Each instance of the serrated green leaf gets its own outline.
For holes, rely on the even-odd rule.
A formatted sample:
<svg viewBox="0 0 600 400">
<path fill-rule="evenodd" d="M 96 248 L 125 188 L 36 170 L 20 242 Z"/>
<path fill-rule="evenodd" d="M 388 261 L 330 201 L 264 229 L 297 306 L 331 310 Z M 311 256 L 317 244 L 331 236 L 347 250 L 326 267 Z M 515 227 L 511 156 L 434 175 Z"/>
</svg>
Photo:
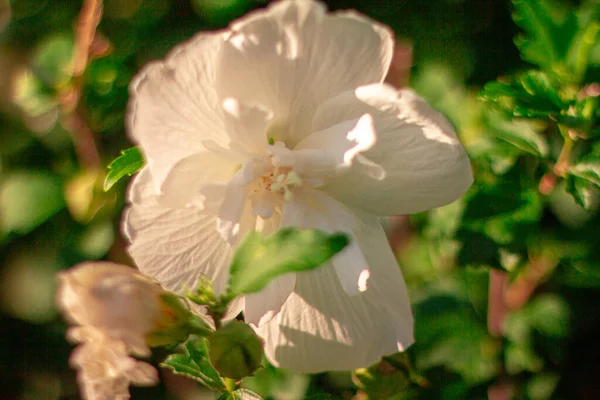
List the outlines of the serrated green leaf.
<svg viewBox="0 0 600 400">
<path fill-rule="evenodd" d="M 574 175 L 587 180 L 594 183 L 595 185 L 600 186 L 600 160 L 594 163 L 592 162 L 582 162 L 570 168 L 569 172 Z"/>
<path fill-rule="evenodd" d="M 564 63 L 572 41 L 578 29 L 577 17 L 565 8 L 559 8 L 559 3 L 546 0 L 513 0 L 514 8 L 513 21 L 525 31 L 525 35 L 520 35 L 515 39 L 515 43 L 519 49 L 524 60 L 534 63 L 547 70 L 559 69 L 564 68 Z"/>
<path fill-rule="evenodd" d="M 567 177 L 566 182 L 566 192 L 572 195 L 576 203 L 584 209 L 588 210 L 591 204 L 591 195 L 588 181 L 584 179 L 577 176 L 571 174 Z"/>
<path fill-rule="evenodd" d="M 569 168 L 569 173 L 578 177 L 589 181 L 593 183 L 598 186 L 600 186 L 600 145 L 597 145 L 593 150 L 580 160 L 574 165 Z"/>
<path fill-rule="evenodd" d="M 539 102 L 538 108 L 551 109 L 554 105 L 558 111 L 566 105 L 564 103 L 560 98 L 557 92 L 559 86 L 546 73 L 534 70 L 530 70 L 520 75 L 519 80 L 524 89 L 531 95 L 533 96 L 533 102 Z"/>
<path fill-rule="evenodd" d="M 526 152 L 542 158 L 546 158 L 549 150 L 548 145 L 545 138 L 532 128 L 532 127 L 527 121 L 508 121 L 499 114 L 491 111 L 484 114 L 484 120 L 493 130 L 493 134 L 498 138 L 505 141 Z"/>
<path fill-rule="evenodd" d="M 107 191 L 123 177 L 132 175 L 139 171 L 144 165 L 144 159 L 138 147 L 132 147 L 132 148 L 122 151 L 120 156 L 113 161 L 108 167 L 108 172 L 104 184 L 104 190 Z"/>
<path fill-rule="evenodd" d="M 584 75 L 587 69 L 589 63 L 592 50 L 596 43 L 596 39 L 600 30 L 600 22 L 596 21 L 579 30 L 572 43 L 567 56 L 567 62 L 571 69 L 574 76 L 575 80 L 579 81 Z"/>
<path fill-rule="evenodd" d="M 173 354 L 168 356 L 161 366 L 171 368 L 175 374 L 182 375 L 199 382 L 212 389 L 221 390 L 225 390 L 225 383 L 218 373 L 211 365 L 208 356 L 208 348 L 206 339 L 194 338 L 188 340 L 184 346 L 185 354 Z"/>
<path fill-rule="evenodd" d="M 238 248 L 234 256 L 230 271 L 229 286 L 229 293 L 234 296 L 261 291 L 273 278 L 286 273 L 304 271 L 316 268 L 326 262 L 334 255 L 342 250 L 349 242 L 348 236 L 339 233 L 329 234 L 316 230 L 307 230 L 291 228 L 285 228 L 268 237 L 256 232 L 251 233 Z"/>
<path fill-rule="evenodd" d="M 556 120 L 567 105 L 561 98 L 558 93 L 560 89 L 560 82 L 553 76 L 537 70 L 529 70 L 510 78 L 505 78 L 507 82 L 491 82 L 485 85 L 480 94 L 481 99 L 492 104 L 498 109 L 515 118 L 528 118 Z"/>
<path fill-rule="evenodd" d="M 224 393 L 220 396 L 219 396 L 218 400 L 263 400 L 262 397 L 255 393 L 250 390 L 243 388 L 230 392 Z"/>
<path fill-rule="evenodd" d="M 489 257 L 497 255 L 493 252 L 494 246 L 500 246 L 523 247 L 528 236 L 535 230 L 543 211 L 544 205 L 540 194 L 535 187 L 530 186 L 530 180 L 523 175 L 528 172 L 518 165 L 501 179 L 491 184 L 480 186 L 478 191 L 474 192 L 466 198 L 466 204 L 458 236 L 465 236 L 465 246 L 475 244 L 473 234 L 480 234 L 492 241 L 488 242 L 483 238 L 479 238 L 479 242 L 486 243 Z"/>
</svg>

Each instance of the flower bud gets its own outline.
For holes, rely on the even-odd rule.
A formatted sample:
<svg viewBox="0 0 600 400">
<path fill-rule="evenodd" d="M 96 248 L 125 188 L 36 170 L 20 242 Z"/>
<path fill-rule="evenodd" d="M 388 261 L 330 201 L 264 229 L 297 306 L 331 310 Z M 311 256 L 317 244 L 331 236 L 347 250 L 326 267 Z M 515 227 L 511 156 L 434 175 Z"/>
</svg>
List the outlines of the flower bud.
<svg viewBox="0 0 600 400">
<path fill-rule="evenodd" d="M 251 374 L 260 367 L 262 362 L 263 348 L 262 342 L 251 327 L 239 321 L 232 321 L 217 331 L 208 338 L 209 344 L 209 355 L 210 361 L 214 368 L 223 376 L 234 379 L 240 379 Z"/>
<path fill-rule="evenodd" d="M 129 355 L 149 356 L 151 352 L 147 345 L 179 343 L 189 334 L 188 322 L 191 314 L 176 297 L 145 276 L 128 267 L 107 262 L 87 262 L 59 274 L 59 286 L 57 294 L 57 302 L 66 319 L 74 325 L 66 332 L 69 339 L 80 344 L 73 352 L 70 359 L 71 365 L 78 370 L 78 381 L 84 397 L 88 400 L 112 398 L 129 399 L 128 384 L 151 385 L 158 382 L 158 373 L 151 365 L 135 359 Z"/>
<path fill-rule="evenodd" d="M 174 325 L 178 319 L 184 318 L 184 312 L 181 305 L 175 309 L 174 302 L 167 303 L 162 299 L 167 293 L 163 288 L 148 278 L 128 267 L 108 262 L 87 262 L 59 274 L 60 283 L 57 298 L 58 304 L 66 318 L 74 324 L 86 327 L 93 327 L 115 340 L 122 340 L 132 352 L 142 355 L 150 354 L 145 341 L 146 335 L 155 330 L 168 325 Z"/>
</svg>

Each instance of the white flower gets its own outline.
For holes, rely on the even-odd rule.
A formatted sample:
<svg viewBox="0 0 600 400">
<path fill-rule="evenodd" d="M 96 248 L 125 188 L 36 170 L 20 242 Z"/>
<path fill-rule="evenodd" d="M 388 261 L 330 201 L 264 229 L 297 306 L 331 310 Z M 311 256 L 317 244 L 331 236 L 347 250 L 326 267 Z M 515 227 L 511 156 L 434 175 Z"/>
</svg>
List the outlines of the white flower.
<svg viewBox="0 0 600 400">
<path fill-rule="evenodd" d="M 394 47 L 389 29 L 353 12 L 327 14 L 323 5 L 310 0 L 282 1 L 233 23 L 227 32 L 202 33 L 174 50 L 164 61 L 150 64 L 131 85 L 129 133 L 145 154 L 148 164 L 131 185 L 124 229 L 131 243 L 130 251 L 141 270 L 157 278 L 170 290 L 192 289 L 201 275 L 210 276 L 217 292 L 225 288 L 232 249 L 246 232 L 257 229 L 268 234 L 285 225 L 350 233 L 353 243 L 327 264 L 310 273 L 289 274 L 276 279 L 262 293 L 246 296 L 231 313 L 243 310 L 246 320 L 252 322 L 265 340 L 266 356 L 277 366 L 307 372 L 365 367 L 379 360 L 381 356 L 405 349 L 413 340 L 413 323 L 409 300 L 399 267 L 378 221 L 378 216 L 414 213 L 447 204 L 459 198 L 472 183 L 470 163 L 450 124 L 410 90 L 396 90 L 382 83 L 390 64 Z"/>
<path fill-rule="evenodd" d="M 57 296 L 57 302 L 67 320 L 75 325 L 67 330 L 67 335 L 74 343 L 81 343 L 73 352 L 70 359 L 71 365 L 78 370 L 78 378 L 84 397 L 89 400 L 114 398 L 119 399 L 129 399 L 128 387 L 130 383 L 141 385 L 152 385 L 158 382 L 158 373 L 150 364 L 131 358 L 130 354 L 148 356 L 152 353 L 146 344 L 146 335 L 158 328 L 164 319 L 161 295 L 166 292 L 157 284 L 128 267 L 107 262 L 87 262 L 59 274 L 59 286 Z"/>
</svg>

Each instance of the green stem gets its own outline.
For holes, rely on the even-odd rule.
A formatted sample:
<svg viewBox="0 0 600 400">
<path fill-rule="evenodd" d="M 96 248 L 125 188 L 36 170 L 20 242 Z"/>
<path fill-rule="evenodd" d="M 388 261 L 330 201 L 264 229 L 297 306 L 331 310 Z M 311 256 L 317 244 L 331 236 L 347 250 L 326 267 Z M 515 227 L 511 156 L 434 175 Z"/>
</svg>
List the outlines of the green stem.
<svg viewBox="0 0 600 400">
<path fill-rule="evenodd" d="M 231 392 L 235 391 L 238 387 L 236 380 L 235 380 L 231 378 L 225 378 L 225 383 L 226 389 L 230 392 Z"/>
<path fill-rule="evenodd" d="M 190 330 L 190 333 L 205 338 L 211 335 L 213 332 L 211 329 L 192 321 L 189 326 Z"/>
<path fill-rule="evenodd" d="M 554 171 L 558 176 L 565 177 L 570 166 L 571 155 L 574 145 L 574 141 L 566 131 L 563 134 L 564 139 L 564 143 L 558 158 L 557 162 L 554 167 Z M 561 127 L 561 133 L 563 130 Z"/>
</svg>

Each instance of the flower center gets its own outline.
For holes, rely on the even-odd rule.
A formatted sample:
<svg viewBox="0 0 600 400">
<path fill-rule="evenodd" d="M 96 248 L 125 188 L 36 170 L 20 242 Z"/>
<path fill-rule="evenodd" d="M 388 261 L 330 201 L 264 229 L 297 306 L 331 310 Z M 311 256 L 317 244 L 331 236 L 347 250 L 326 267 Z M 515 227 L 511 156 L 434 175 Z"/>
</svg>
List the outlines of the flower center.
<svg viewBox="0 0 600 400">
<path fill-rule="evenodd" d="M 268 146 L 267 155 L 259 161 L 262 165 L 262 174 L 251 185 L 250 199 L 252 203 L 252 209 L 255 214 L 260 216 L 264 219 L 270 218 L 276 209 L 282 207 L 282 203 L 293 199 L 295 190 L 303 185 L 304 182 L 302 178 L 294 169 L 296 162 L 293 152 L 285 147 L 281 141 Z"/>
<path fill-rule="evenodd" d="M 265 190 L 283 195 L 284 200 L 289 200 L 293 199 L 293 195 L 292 188 L 302 185 L 302 178 L 290 167 L 274 167 L 272 171 L 260 177 L 260 186 Z"/>
</svg>

